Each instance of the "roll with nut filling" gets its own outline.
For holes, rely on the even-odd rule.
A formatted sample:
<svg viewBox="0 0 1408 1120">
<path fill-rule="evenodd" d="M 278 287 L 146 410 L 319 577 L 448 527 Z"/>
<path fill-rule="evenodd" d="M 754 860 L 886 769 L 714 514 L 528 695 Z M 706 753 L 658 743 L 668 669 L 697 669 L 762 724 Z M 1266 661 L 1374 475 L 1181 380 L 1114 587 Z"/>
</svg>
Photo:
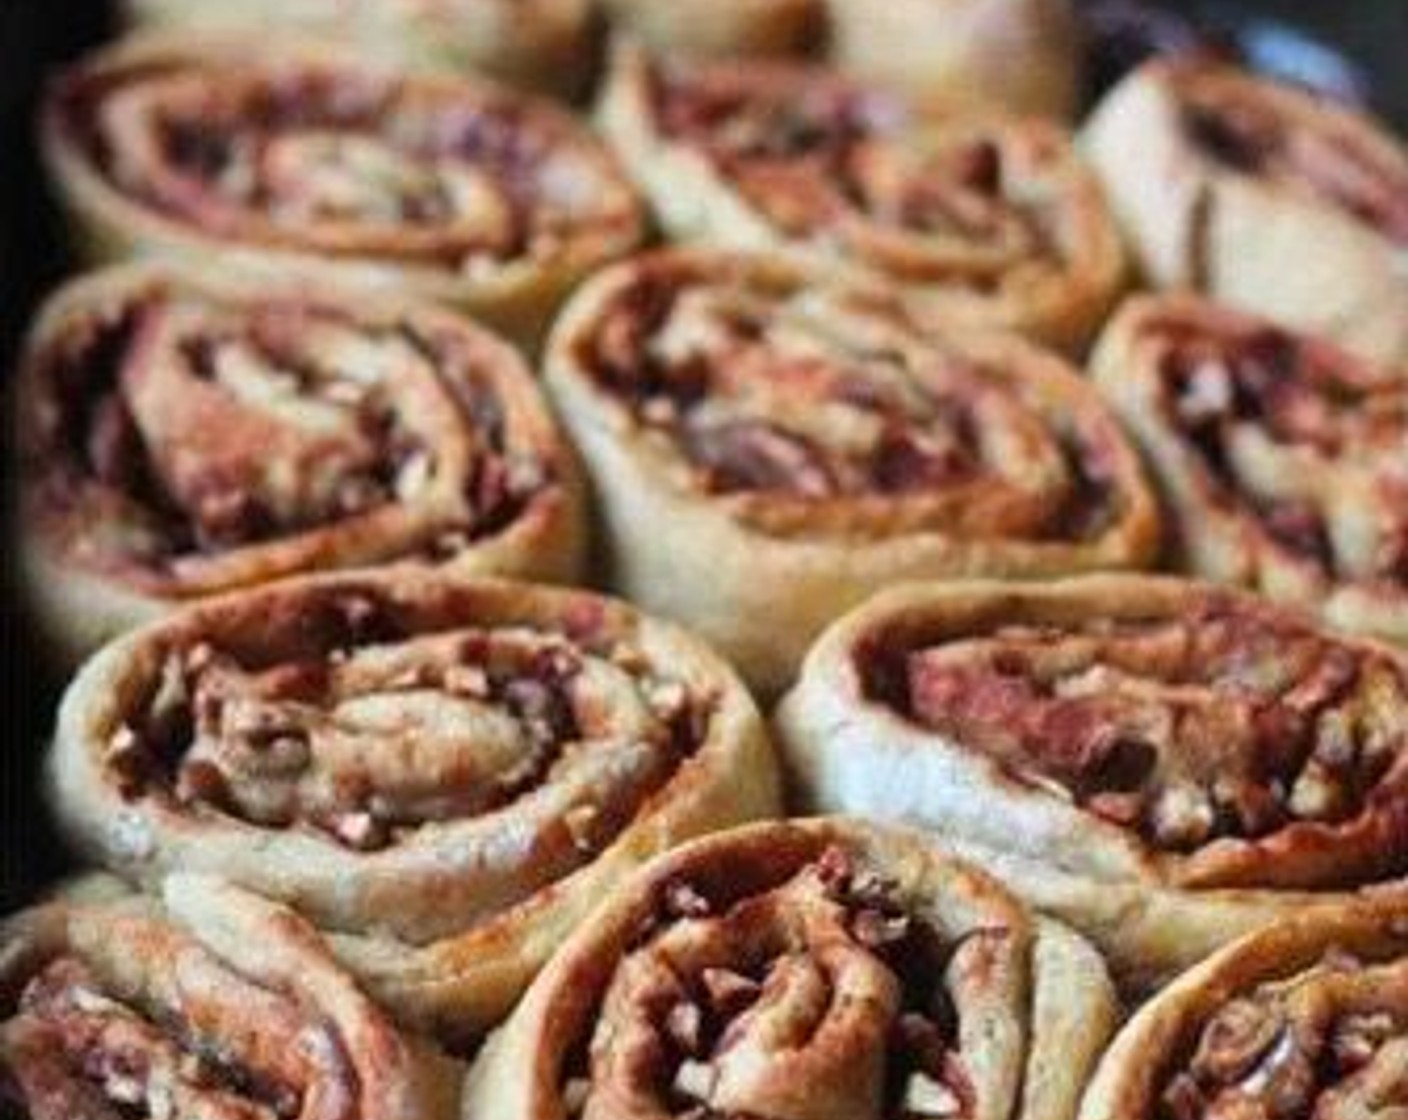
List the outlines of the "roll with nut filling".
<svg viewBox="0 0 1408 1120">
<path fill-rule="evenodd" d="M 64 700 L 51 761 L 52 787 L 67 831 L 86 853 L 129 879 L 149 884 L 172 872 L 210 872 L 295 908 L 327 933 L 337 954 L 372 994 L 404 1020 L 464 1046 L 504 1015 L 557 945 L 638 863 L 686 838 L 779 812 L 776 768 L 758 713 L 734 674 L 698 640 L 610 600 L 586 593 L 405 570 L 285 582 L 196 606 L 110 646 L 82 671 Z"/>
</svg>

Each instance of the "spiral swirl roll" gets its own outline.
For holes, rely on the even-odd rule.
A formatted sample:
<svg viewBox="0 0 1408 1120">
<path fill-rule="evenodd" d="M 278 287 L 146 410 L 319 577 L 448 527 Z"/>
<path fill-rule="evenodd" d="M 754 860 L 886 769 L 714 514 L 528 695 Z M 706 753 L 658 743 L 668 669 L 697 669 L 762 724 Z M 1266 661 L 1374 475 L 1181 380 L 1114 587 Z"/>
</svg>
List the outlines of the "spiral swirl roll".
<svg viewBox="0 0 1408 1120">
<path fill-rule="evenodd" d="M 463 573 L 570 579 L 579 573 L 585 527 L 579 473 L 525 364 L 510 347 L 455 315 L 401 300 L 213 281 L 195 272 L 160 266 L 132 266 L 79 281 L 52 299 L 32 334 L 16 394 L 20 543 L 28 585 L 43 626 L 69 658 L 90 651 L 105 639 L 186 601 L 308 571 L 415 560 Z"/>
<path fill-rule="evenodd" d="M 1296 916 L 1235 945 L 1181 979 L 1136 1015 L 1110 1049 L 1081 1109 L 1082 1120 L 1215 1120 L 1232 1117 L 1280 1118 L 1305 1117 L 1334 1120 L 1393 1115 L 1405 1106 L 1404 1057 L 1408 1039 L 1408 925 L 1402 905 L 1323 910 Z"/>
<path fill-rule="evenodd" d="M 1102 964 L 1088 945 L 1060 926 L 1035 920 L 995 883 L 936 851 L 917 836 L 838 820 L 756 826 L 707 838 L 664 857 L 627 884 L 555 958 L 470 1074 L 465 1120 L 518 1120 L 750 1116 L 810 1120 L 926 1120 L 930 1118 L 1068 1118 L 1115 1018 L 1114 1002 Z"/>
<path fill-rule="evenodd" d="M 128 21 L 134 25 L 222 32 L 237 31 L 277 37 L 292 32 L 331 37 L 355 47 L 360 54 L 409 68 L 480 72 L 526 89 L 567 96 L 579 92 L 589 72 L 593 54 L 592 0 L 240 0 L 235 4 L 218 0 L 124 0 Z"/>
<path fill-rule="evenodd" d="M 904 99 L 818 68 L 778 62 L 690 63 L 652 59 L 636 48 L 618 49 L 600 113 L 606 131 L 668 231 L 678 238 L 744 249 L 786 249 L 895 287 L 922 309 L 1019 331 L 1068 350 L 1086 345 L 1124 286 L 1124 260 L 1117 230 L 1094 175 L 1078 159 L 1065 132 L 1048 122 L 982 114 L 923 121 Z"/>
<path fill-rule="evenodd" d="M 43 114 L 43 144 L 51 172 L 90 256 L 103 260 L 134 253 L 174 256 L 201 263 L 218 253 L 223 268 L 267 279 L 300 276 L 312 284 L 333 280 L 427 296 L 476 313 L 525 343 L 533 343 L 565 292 L 593 268 L 630 250 L 643 233 L 637 200 L 609 154 L 567 115 L 550 105 L 462 77 L 413 76 L 379 67 L 338 50 L 288 39 L 172 35 L 127 41 L 80 63 L 52 84 Z"/>
<path fill-rule="evenodd" d="M 208 871 L 295 907 L 331 934 L 342 958 L 394 1011 L 459 1043 L 502 1016 L 555 945 L 633 865 L 683 838 L 779 811 L 775 767 L 756 710 L 728 668 L 692 638 L 595 595 L 507 583 L 469 582 L 408 570 L 283 583 L 200 605 L 117 643 L 91 662 L 70 689 L 62 708 L 51 766 L 57 805 L 74 839 L 109 868 L 146 883 L 172 871 Z"/>
<path fill-rule="evenodd" d="M 1316 338 L 1279 329 L 1269 322 L 1190 297 L 1163 297 L 1132 302 L 1110 326 L 1092 365 L 1097 382 L 1143 446 L 1168 499 L 1180 563 L 1192 573 L 1298 603 L 1317 604 L 1327 620 L 1344 628 L 1408 642 L 1408 394 L 1408 382 L 1391 369 L 1368 363 Z"/>
<path fill-rule="evenodd" d="M 213 879 L 178 875 L 165 884 L 162 903 L 87 885 L 74 896 L 26 913 L 0 927 L 0 1104 L 6 1115 L 37 1120 L 160 1120 L 177 1116 L 211 1120 L 454 1120 L 459 1072 L 423 1042 L 399 1033 L 331 958 L 313 930 L 293 914 Z"/>
<path fill-rule="evenodd" d="M 906 578 L 949 578 L 984 572 L 1026 578 L 1141 564 L 1157 546 L 1157 510 L 1134 453 L 1094 392 L 1061 361 L 1010 336 L 922 325 L 897 302 L 870 290 L 839 288 L 815 272 L 772 257 L 681 251 L 642 258 L 601 275 L 580 293 L 555 330 L 547 361 L 547 380 L 595 479 L 619 586 L 627 596 L 699 630 L 734 660 L 752 683 L 767 691 L 786 686 L 810 641 L 827 622 L 887 583 Z"/>
<path fill-rule="evenodd" d="M 964 587 L 917 586 L 882 595 L 834 627 L 811 654 L 801 682 L 778 717 L 787 757 L 805 805 L 916 822 L 993 855 L 986 863 L 1032 897 L 1106 943 L 1118 966 L 1137 979 L 1165 974 L 1238 933 L 1320 895 L 1342 895 L 1392 882 L 1408 869 L 1408 663 L 1398 651 L 1321 629 L 1307 616 L 1238 592 L 1179 580 L 1109 576 L 1038 586 L 977 583 Z"/>
<path fill-rule="evenodd" d="M 1397 362 L 1408 359 L 1408 274 L 1401 263 L 1408 243 L 1408 153 L 1385 125 L 1299 89 L 1206 61 L 1154 61 L 1132 74 L 1109 95 L 1090 120 L 1083 145 L 1100 174 L 1145 275 L 1158 287 L 1199 290 L 1222 302 L 1265 315 L 1288 327 L 1327 335 L 1366 358 Z"/>
</svg>

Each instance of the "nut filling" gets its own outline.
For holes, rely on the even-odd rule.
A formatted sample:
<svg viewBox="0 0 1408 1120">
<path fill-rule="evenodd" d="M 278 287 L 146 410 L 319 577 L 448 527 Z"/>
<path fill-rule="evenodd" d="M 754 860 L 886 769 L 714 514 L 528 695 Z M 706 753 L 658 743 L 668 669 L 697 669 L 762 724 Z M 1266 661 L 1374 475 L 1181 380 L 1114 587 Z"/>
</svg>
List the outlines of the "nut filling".
<svg viewBox="0 0 1408 1120">
<path fill-rule="evenodd" d="M 798 240 L 835 243 L 885 272 L 912 281 L 966 284 L 983 292 L 1002 287 L 1012 270 L 1025 262 L 1060 263 L 1064 258 L 1062 186 L 1073 160 L 1058 132 L 988 122 L 925 132 L 915 129 L 901 103 L 806 68 L 755 64 L 744 69 L 725 66 L 662 69 L 652 91 L 654 114 L 664 137 L 702 155 L 777 229 Z"/>
<path fill-rule="evenodd" d="M 1261 844 L 1263 856 L 1290 850 L 1295 841 L 1328 849 L 1336 838 L 1359 841 L 1357 854 L 1346 841 L 1338 874 L 1402 871 L 1403 851 L 1396 841 L 1408 796 L 1408 677 L 1388 653 L 1340 642 L 1279 609 L 1228 596 L 1200 595 L 1182 613 L 1161 617 L 991 625 L 939 645 L 914 634 L 876 634 L 860 657 L 869 694 L 931 730 L 1002 765 L 1008 772 L 1137 835 L 1157 851 L 1189 856 L 1189 879 L 1198 881 L 1199 858 L 1208 858 L 1207 872 L 1253 882 L 1303 875 L 1317 886 L 1313 861 L 1277 869 L 1256 861 L 1250 850 Z"/>
<path fill-rule="evenodd" d="M 540 419 L 509 398 L 495 366 L 503 357 L 476 336 L 410 318 L 370 322 L 330 307 L 284 300 L 243 306 L 155 293 L 94 311 L 36 355 L 29 423 L 19 438 L 28 499 L 43 532 L 71 560 L 91 569 L 115 573 L 152 592 L 222 586 L 221 559 L 267 547 L 322 549 L 319 538 L 334 531 L 356 536 L 341 550 L 373 549 L 367 562 L 421 556 L 444 561 L 519 522 L 539 495 L 556 484 L 557 462 Z"/>
<path fill-rule="evenodd" d="M 1158 1105 L 1162 1120 L 1287 1120 L 1312 1116 L 1320 1120 L 1342 1120 L 1369 1115 L 1391 1115 L 1408 1106 L 1408 1020 L 1401 1000 L 1408 978 L 1404 963 L 1367 964 L 1346 953 L 1332 951 L 1316 966 L 1292 978 L 1262 986 L 1227 1003 L 1205 1026 L 1182 1070 L 1167 1081 Z"/>
<path fill-rule="evenodd" d="M 539 624 L 463 625 L 437 629 L 408 625 L 369 591 L 337 594 L 305 607 L 299 626 L 305 647 L 255 655 L 208 642 L 172 648 L 143 706 L 112 736 L 102 763 L 106 780 L 130 803 L 145 800 L 197 817 L 213 813 L 263 829 L 308 829 L 350 850 L 374 855 L 472 819 L 497 817 L 502 835 L 532 837 L 531 852 L 512 875 L 463 904 L 486 914 L 497 913 L 588 863 L 628 826 L 708 736 L 712 699 L 657 669 L 633 641 L 571 623 L 559 631 Z M 450 907 L 417 936 L 431 936 L 464 926 L 466 914 Z"/>
<path fill-rule="evenodd" d="M 1200 473 L 1202 485 L 1223 508 L 1236 508 L 1263 546 L 1317 578 L 1377 587 L 1391 594 L 1408 590 L 1408 386 L 1376 376 L 1353 359 L 1272 329 L 1231 333 L 1187 329 L 1169 322 L 1148 331 L 1149 345 L 1161 351 L 1157 405 Z"/>
<path fill-rule="evenodd" d="M 66 897 L 16 917 L 1 931 L 6 951 L 0 963 L 0 1112 L 27 1120 L 435 1120 L 448 1114 L 439 1094 L 450 1092 L 452 1071 L 425 1047 L 399 1034 L 328 955 L 325 943 L 295 915 L 213 879 L 174 877 L 164 885 L 162 902 L 132 895 L 87 904 Z"/>
<path fill-rule="evenodd" d="M 607 156 L 560 115 L 538 104 L 455 82 L 398 80 L 325 64 L 158 58 L 140 65 L 77 73 L 58 89 L 53 103 L 58 125 L 113 190 L 146 209 L 217 237 L 341 257 L 358 257 L 463 272 L 513 259 L 553 260 L 573 238 L 634 231 L 636 206 Z"/>
<path fill-rule="evenodd" d="M 228 1044 L 201 1037 L 194 1024 L 171 1023 L 105 993 L 100 982 L 80 960 L 60 957 L 25 987 L 16 1015 L 0 1026 L 0 1098 L 32 1120 L 139 1117 L 161 1120 L 197 1116 L 214 1120 L 282 1120 L 314 1115 L 343 1116 L 346 1110 L 308 1110 L 288 1067 L 330 1079 L 341 1075 L 346 1059 L 336 1038 L 311 1034 L 300 1021 L 297 1009 L 275 994 L 247 985 L 234 974 L 223 977 L 233 986 L 239 985 L 260 1013 L 261 1048 L 238 1054 L 225 1053 Z M 220 970 L 218 962 L 202 961 L 204 969 Z"/>
<path fill-rule="evenodd" d="M 562 1094 L 570 1115 L 590 1120 L 631 1117 L 707 1118 L 785 1116 L 799 1120 L 842 1115 L 859 1120 L 957 1119 L 981 1114 L 975 1082 L 966 1070 L 959 1039 L 964 1016 L 994 972 L 1012 965 L 1020 951 L 1003 928 L 978 929 L 954 940 L 910 913 L 895 886 L 840 847 L 830 847 L 779 885 L 744 896 L 684 879 L 665 884 L 654 915 L 619 965 L 605 995 L 595 1036 L 570 1070 Z"/>
<path fill-rule="evenodd" d="M 797 528 L 826 532 L 824 512 L 834 509 L 838 533 L 861 520 L 888 534 L 929 530 L 992 539 L 1051 541 L 1096 539 L 1118 522 L 1126 505 L 1118 456 L 1119 433 L 1101 411 L 1084 412 L 1052 400 L 1039 379 L 998 368 L 997 361 L 943 345 L 902 317 L 858 294 L 824 294 L 799 287 L 773 287 L 763 276 L 705 278 L 663 262 L 617 292 L 593 329 L 582 364 L 672 456 L 686 460 L 695 486 L 731 504 L 740 515 L 780 534 Z"/>
</svg>

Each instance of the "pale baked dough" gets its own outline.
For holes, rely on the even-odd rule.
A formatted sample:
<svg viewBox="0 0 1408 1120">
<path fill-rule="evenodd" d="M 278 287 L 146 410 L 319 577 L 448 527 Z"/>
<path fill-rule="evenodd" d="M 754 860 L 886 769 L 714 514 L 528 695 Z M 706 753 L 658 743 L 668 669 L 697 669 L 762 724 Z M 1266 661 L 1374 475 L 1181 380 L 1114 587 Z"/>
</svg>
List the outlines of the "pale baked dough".
<svg viewBox="0 0 1408 1120">
<path fill-rule="evenodd" d="M 15 537 L 22 577 L 39 628 L 61 661 L 74 663 L 113 636 L 198 598 L 317 570 L 417 560 L 456 573 L 570 581 L 580 576 L 585 556 L 585 503 L 580 471 L 525 363 L 511 347 L 462 317 L 406 299 L 232 280 L 205 268 L 147 264 L 120 267 L 80 279 L 56 294 L 40 314 L 13 384 Z"/>
<path fill-rule="evenodd" d="M 218 256 L 222 273 L 242 273 L 262 282 L 355 283 L 378 294 L 430 297 L 481 317 L 526 346 L 535 344 L 563 296 L 590 270 L 631 250 L 643 237 L 643 214 L 614 159 L 582 125 L 555 105 L 465 76 L 410 75 L 360 59 L 344 49 L 287 36 L 271 41 L 211 33 L 169 33 L 126 40 L 75 65 L 52 83 L 42 116 L 43 155 L 83 257 L 97 263 L 135 254 L 182 259 L 202 268 Z"/>
<path fill-rule="evenodd" d="M 983 1120 L 1070 1120 L 1089 1074 L 1117 1020 L 1116 999 L 1098 954 L 1071 931 L 1033 916 L 993 881 L 933 847 L 919 834 L 839 819 L 761 825 L 708 837 L 660 858 L 623 886 L 547 967 L 502 1031 L 488 1042 L 471 1074 L 462 1120 L 546 1120 L 567 1115 L 624 1120 L 692 1115 L 701 1105 L 721 1114 L 879 1120 L 883 1117 L 962 1114 Z"/>
<path fill-rule="evenodd" d="M 1133 989 L 1162 981 L 1232 938 L 1315 902 L 1340 900 L 1395 883 L 1405 870 L 1404 782 L 1408 766 L 1408 664 L 1400 652 L 1319 628 L 1310 618 L 1240 592 L 1168 578 L 1105 576 L 1046 584 L 916 585 L 882 594 L 831 628 L 809 655 L 800 684 L 780 705 L 776 725 L 797 804 L 809 811 L 847 812 L 923 825 L 1032 901 L 1095 939 Z"/>
<path fill-rule="evenodd" d="M 780 812 L 776 766 L 760 717 L 732 671 L 696 639 L 598 595 L 512 583 L 478 582 L 407 570 L 292 581 L 204 603 L 117 642 L 86 666 L 64 699 L 51 760 L 51 788 L 67 831 L 88 855 L 129 878 L 150 884 L 173 870 L 215 873 L 298 909 L 327 932 L 337 953 L 372 994 L 403 1019 L 463 1045 L 500 1020 L 559 943 L 638 863 L 690 836 Z"/>
<path fill-rule="evenodd" d="M 689 625 L 716 644 L 764 694 L 786 687 L 812 640 L 830 620 L 896 580 L 994 575 L 1031 579 L 1149 563 L 1159 545 L 1156 502 L 1131 447 L 1094 391 L 1061 360 L 1012 336 L 922 323 L 882 292 L 831 285 L 824 274 L 781 257 L 678 250 L 640 258 L 595 278 L 576 297 L 554 331 L 546 361 L 546 379 L 593 478 L 615 586 L 630 599 Z"/>
<path fill-rule="evenodd" d="M 1328 335 L 1368 358 L 1400 362 L 1408 357 L 1408 155 L 1383 125 L 1304 92 L 1218 64 L 1160 61 L 1137 70 L 1105 98 L 1084 129 L 1084 147 L 1101 176 L 1148 282 L 1160 288 L 1197 288 L 1222 301 L 1269 316 L 1290 327 Z"/>
</svg>

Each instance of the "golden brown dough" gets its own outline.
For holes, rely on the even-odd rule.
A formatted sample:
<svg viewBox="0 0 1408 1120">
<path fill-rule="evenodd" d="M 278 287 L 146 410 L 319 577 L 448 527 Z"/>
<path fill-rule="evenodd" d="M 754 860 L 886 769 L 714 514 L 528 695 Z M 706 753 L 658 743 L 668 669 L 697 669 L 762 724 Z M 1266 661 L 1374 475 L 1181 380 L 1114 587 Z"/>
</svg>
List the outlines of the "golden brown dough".
<svg viewBox="0 0 1408 1120">
<path fill-rule="evenodd" d="M 782 703 L 777 720 L 787 762 L 802 806 L 920 823 L 1101 944 L 1122 976 L 1137 986 L 1172 975 L 1227 940 L 1319 898 L 1337 898 L 1397 881 L 1408 865 L 1408 662 L 1398 650 L 1326 631 L 1301 614 L 1239 592 L 1170 578 L 1107 576 L 1042 585 L 913 586 L 881 595 L 834 626 L 810 653 L 800 686 Z"/>
<path fill-rule="evenodd" d="M 1115 1022 L 1115 1001 L 1099 956 L 1069 930 L 1034 918 L 995 883 L 929 846 L 920 835 L 834 820 L 760 825 L 704 839 L 657 860 L 624 886 L 555 958 L 471 1072 L 464 1120 L 661 1120 L 708 1115 L 785 1117 L 789 1120 L 928 1120 L 1069 1120 L 1089 1073 Z"/>
<path fill-rule="evenodd" d="M 68 831 L 87 853 L 127 877 L 149 883 L 172 871 L 211 872 L 295 907 L 328 932 L 340 957 L 377 998 L 402 1018 L 462 1045 L 500 1020 L 561 940 L 640 862 L 688 837 L 778 812 L 776 767 L 756 708 L 730 670 L 697 640 L 598 595 L 511 583 L 475 582 L 407 570 L 287 582 L 199 605 L 110 646 L 82 671 L 64 699 L 52 759 L 52 787 Z"/>
<path fill-rule="evenodd" d="M 1083 1104 L 1081 1120 L 1137 1120 L 1163 1116 L 1175 1120 L 1213 1120 L 1218 1117 L 1313 1117 L 1325 1120 L 1394 1115 L 1404 1103 L 1403 1061 L 1408 1041 L 1408 911 L 1400 904 L 1388 907 L 1327 909 L 1297 915 L 1229 948 L 1184 977 L 1139 1012 L 1117 1038 Z"/>
<path fill-rule="evenodd" d="M 1109 327 L 1093 361 L 1094 378 L 1145 450 L 1166 495 L 1177 562 L 1194 574 L 1319 609 L 1329 623 L 1408 644 L 1408 381 L 1398 371 L 1366 362 L 1316 337 L 1278 328 L 1270 322 L 1185 295 L 1133 300 Z"/>
<path fill-rule="evenodd" d="M 313 930 L 293 914 L 211 878 L 178 875 L 165 883 L 161 901 L 125 895 L 108 884 L 91 885 L 0 925 L 0 1103 L 6 1115 L 36 1120 L 159 1120 L 168 1116 L 209 1120 L 454 1120 L 461 1072 L 423 1042 L 400 1033 L 335 963 Z"/>
<path fill-rule="evenodd" d="M 1397 362 L 1408 358 L 1408 154 L 1385 128 L 1353 111 L 1225 65 L 1191 61 L 1158 61 L 1135 72 L 1110 94 L 1086 126 L 1085 147 L 1097 168 L 1148 280 L 1158 287 L 1195 288 L 1225 302 L 1272 317 L 1288 327 L 1326 334 L 1366 357 Z"/>
<path fill-rule="evenodd" d="M 557 326 L 547 354 L 547 380 L 595 482 L 617 588 L 649 609 L 684 621 L 717 644 L 765 694 L 787 686 L 810 642 L 829 621 L 883 586 L 901 579 L 969 577 L 982 573 L 1026 579 L 1142 564 L 1152 558 L 1158 544 L 1157 506 L 1132 449 L 1094 391 L 1061 360 L 1008 335 L 918 323 L 900 304 L 871 289 L 837 288 L 821 274 L 777 257 L 680 250 L 639 258 L 600 275 L 581 291 Z"/>
<path fill-rule="evenodd" d="M 1069 135 L 1052 122 L 982 113 L 926 122 L 899 96 L 849 81 L 832 71 L 793 63 L 745 61 L 698 63 L 653 58 L 630 45 L 617 49 L 599 113 L 603 127 L 672 237 L 726 247 L 790 251 L 808 256 L 832 272 L 848 270 L 904 293 L 920 309 L 985 325 L 1012 328 L 1064 349 L 1079 349 L 1088 343 L 1125 284 L 1125 262 L 1116 227 L 1095 176 L 1074 152 Z"/>
<path fill-rule="evenodd" d="M 78 281 L 54 296 L 33 330 L 14 393 L 18 522 L 15 531 L 25 582 L 42 629 L 66 660 L 76 661 L 108 638 L 190 600 L 315 570 L 417 560 L 459 573 L 571 580 L 581 572 L 585 518 L 578 468 L 523 360 L 506 344 L 459 316 L 402 299 L 228 281 L 203 270 L 147 265 L 114 269 Z"/>
<path fill-rule="evenodd" d="M 533 345 L 564 294 L 590 270 L 629 251 L 643 236 L 641 208 L 613 159 L 583 127 L 551 104 L 462 76 L 408 76 L 319 43 L 191 34 L 131 39 L 81 62 L 51 84 L 41 128 L 48 167 L 86 255 L 97 262 L 133 254 L 182 258 L 203 267 L 217 255 L 223 272 L 316 286 L 332 281 L 436 299 L 480 316 L 526 345 Z"/>
<path fill-rule="evenodd" d="M 1070 0 L 827 0 L 832 60 L 841 69 L 906 94 L 927 112 L 949 113 L 1000 108 L 1019 113 L 1069 119 L 1077 110 L 1081 70 L 1080 27 Z"/>
<path fill-rule="evenodd" d="M 580 93 L 589 76 L 595 48 L 592 0 L 124 0 L 128 22 L 140 26 L 255 33 L 275 40 L 292 32 L 336 39 L 354 47 L 361 55 L 403 67 L 479 72 L 529 90 L 564 95 Z"/>
</svg>

